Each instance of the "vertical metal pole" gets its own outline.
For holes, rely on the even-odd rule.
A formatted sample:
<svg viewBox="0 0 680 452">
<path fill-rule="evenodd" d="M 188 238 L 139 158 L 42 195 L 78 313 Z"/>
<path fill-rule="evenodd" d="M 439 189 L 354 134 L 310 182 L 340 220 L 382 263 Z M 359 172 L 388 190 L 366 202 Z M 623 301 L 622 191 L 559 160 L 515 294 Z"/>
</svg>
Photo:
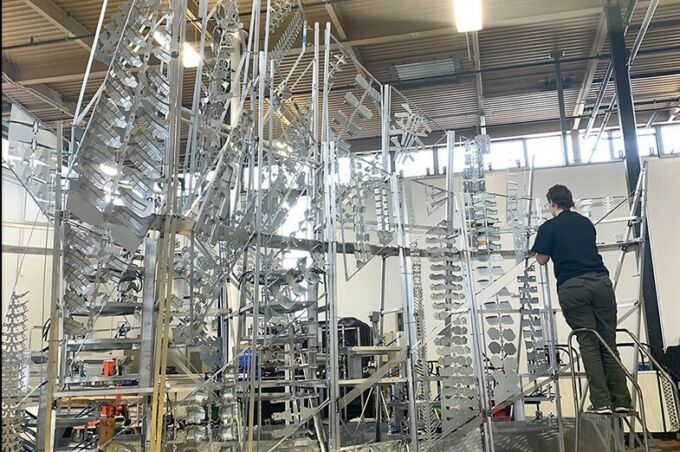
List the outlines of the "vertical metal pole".
<svg viewBox="0 0 680 452">
<path fill-rule="evenodd" d="M 624 143 L 628 193 L 635 188 L 641 169 L 637 141 L 635 116 L 632 93 L 630 83 L 627 51 L 624 34 L 624 27 L 618 2 L 606 5 L 606 14 L 609 31 L 610 47 L 618 104 L 619 121 Z"/>
<path fill-rule="evenodd" d="M 381 256 L 381 265 L 380 269 L 381 273 L 380 284 L 380 300 L 378 325 L 378 329 L 374 343 L 375 346 L 380 346 L 382 343 L 384 331 L 384 315 L 385 299 L 386 277 L 386 256 Z M 375 435 L 375 442 L 381 442 L 381 422 L 382 410 L 380 405 L 382 398 L 382 388 L 378 383 L 375 387 L 374 404 L 376 430 Z M 379 369 L 382 365 L 382 355 L 376 355 L 376 369 Z"/>
<path fill-rule="evenodd" d="M 317 367 L 320 335 L 319 328 L 319 317 L 318 306 L 319 282 L 314 282 L 309 284 L 307 292 L 308 294 L 308 317 L 307 321 L 309 338 L 308 343 L 308 358 L 307 363 L 310 367 L 305 370 L 305 378 L 311 379 L 315 379 L 315 370 Z M 326 452 L 325 438 L 325 434 L 323 430 L 323 423 L 320 414 L 318 413 L 313 416 L 313 421 L 314 427 L 322 452 Z M 316 409 L 318 405 L 317 400 L 310 399 L 310 408 Z"/>
<path fill-rule="evenodd" d="M 205 39 L 207 31 L 208 15 L 208 0 L 200 0 L 199 5 L 199 16 L 201 19 L 201 34 L 199 46 L 199 58 L 196 73 L 192 103 L 192 114 L 187 149 L 185 152 L 185 163 L 184 167 L 189 169 L 189 174 L 185 176 L 185 181 L 188 182 L 188 203 L 189 207 L 193 201 L 196 178 L 196 150 L 198 129 L 200 116 L 199 113 L 199 104 L 201 97 L 202 74 L 203 70 L 205 53 Z M 192 236 L 191 253 L 192 272 L 193 271 L 194 253 L 193 237 Z M 190 291 L 191 302 L 193 305 L 193 286 Z M 183 211 L 184 201 L 180 210 Z M 189 310 L 193 313 L 193 308 Z M 186 164 L 187 160 L 189 164 Z"/>
<path fill-rule="evenodd" d="M 553 56 L 555 63 L 556 87 L 558 99 L 560 120 L 561 140 L 563 157 L 565 166 L 569 166 L 568 145 L 567 133 L 568 127 L 566 116 L 563 83 L 561 69 L 561 63 L 562 53 L 560 52 L 553 54 Z"/>
<path fill-rule="evenodd" d="M 311 129 L 313 134 L 314 146 L 318 147 L 319 139 L 319 123 L 318 119 L 319 109 L 318 104 L 319 106 L 319 48 L 320 44 L 319 37 L 319 22 L 314 22 L 314 41 L 313 64 L 312 86 L 311 101 Z"/>
<path fill-rule="evenodd" d="M 581 149 L 580 142 L 579 137 L 580 139 L 580 134 L 579 130 L 571 130 L 571 137 L 573 157 L 573 163 L 578 164 L 582 163 Z"/>
<path fill-rule="evenodd" d="M 337 326 L 338 322 L 337 311 L 337 253 L 335 201 L 336 190 L 335 167 L 335 142 L 322 142 L 324 168 L 325 168 L 324 180 L 325 186 L 326 235 L 328 244 L 327 261 L 327 287 L 326 292 L 329 315 L 328 328 L 328 335 L 330 344 L 329 351 L 330 360 L 329 367 L 330 387 L 329 430 L 330 434 L 329 442 L 330 450 L 335 451 L 341 447 L 341 442 L 339 426 L 339 415 L 337 403 L 339 395 L 338 338 Z"/>
<path fill-rule="evenodd" d="M 328 243 L 327 258 L 327 273 L 326 302 L 328 311 L 327 334 L 329 342 L 329 348 L 328 352 L 329 360 L 328 366 L 330 371 L 328 376 L 329 392 L 329 449 L 334 451 L 340 448 L 341 442 L 339 426 L 340 420 L 340 415 L 337 404 L 339 396 L 338 339 L 337 325 L 336 280 L 337 276 L 336 255 L 337 247 L 335 225 L 335 182 L 332 178 L 334 163 L 331 156 L 331 144 L 328 140 L 329 136 L 329 102 L 330 88 L 329 84 L 331 25 L 327 21 L 324 32 L 324 45 L 323 90 L 321 120 L 321 138 L 324 188 L 324 220 L 326 239 Z M 333 143 L 332 151 L 336 150 Z"/>
<path fill-rule="evenodd" d="M 54 399 L 54 391 L 56 383 L 58 370 L 59 340 L 59 328 L 61 311 L 59 305 L 59 301 L 61 293 L 61 243 L 63 218 L 61 182 L 63 135 L 63 121 L 58 121 L 56 129 L 56 137 L 57 141 L 56 152 L 55 199 L 55 208 L 53 238 L 52 269 L 50 314 L 50 327 L 48 347 L 48 374 L 46 388 L 41 403 L 42 419 L 38 418 L 38 450 L 45 452 L 51 452 L 53 448 L 53 438 L 55 426 L 54 422 L 55 414 L 53 410 L 57 405 Z"/>
<path fill-rule="evenodd" d="M 605 9 L 608 23 L 611 54 L 616 90 L 619 121 L 624 143 L 628 194 L 636 187 L 641 171 L 641 165 L 638 148 L 634 107 L 629 75 L 629 62 L 624 34 L 625 30 L 621 15 L 621 7 L 616 1 L 607 5 Z M 665 363 L 665 358 L 655 279 L 651 254 L 651 248 L 648 243 L 643 249 L 643 264 L 644 270 L 642 277 L 643 296 L 648 340 L 654 357 L 661 363 Z M 640 236 L 641 225 L 635 227 L 636 237 Z M 646 220 L 642 226 L 647 231 L 647 225 Z M 640 215 L 639 209 L 636 214 Z"/>
<path fill-rule="evenodd" d="M 466 210 L 462 207 L 459 211 L 463 243 L 463 256 L 466 270 L 467 284 L 464 285 L 469 308 L 470 318 L 470 327 L 472 339 L 473 357 L 473 364 L 475 372 L 475 376 L 479 390 L 481 414 L 482 418 L 484 438 L 484 447 L 485 451 L 492 452 L 495 450 L 491 420 L 491 412 L 487 388 L 486 377 L 484 367 L 484 360 L 483 351 L 480 345 L 481 341 L 478 313 L 479 313 L 476 300 L 475 283 L 472 272 L 473 267 L 472 260 L 472 254 L 470 250 L 470 240 L 468 233 Z"/>
<path fill-rule="evenodd" d="M 231 84 L 233 88 L 233 94 L 230 103 L 230 123 L 232 130 L 238 123 L 238 119 L 240 112 L 241 85 L 236 77 L 237 71 L 241 64 L 241 36 L 239 31 L 233 32 L 232 43 L 232 50 L 230 56 L 230 64 Z M 245 80 L 247 77 L 247 72 L 242 72 Z"/>
<path fill-rule="evenodd" d="M 454 191 L 454 170 L 453 172 L 454 163 L 455 131 L 446 131 L 447 147 L 447 161 L 446 184 L 447 196 L 446 219 L 448 232 L 451 233 L 453 228 L 455 208 L 455 200 L 453 195 Z"/>
<path fill-rule="evenodd" d="M 661 129 L 662 128 L 657 125 L 654 126 L 654 131 L 655 141 L 657 148 L 657 153 L 660 159 L 665 154 L 664 147 L 663 139 L 661 135 Z"/>
<path fill-rule="evenodd" d="M 558 431 L 558 440 L 559 452 L 565 452 L 564 429 L 561 405 L 561 395 L 559 377 L 559 364 L 557 361 L 557 351 L 556 347 L 557 341 L 557 331 L 555 321 L 555 313 L 553 310 L 547 266 L 541 265 L 540 267 L 544 305 L 546 311 L 548 341 L 551 369 L 551 379 L 553 380 L 555 388 L 555 404 L 557 413 Z"/>
<path fill-rule="evenodd" d="M 157 241 L 147 236 L 144 242 L 144 266 L 143 281 L 142 304 L 142 313 L 140 337 L 141 337 L 139 371 L 139 388 L 147 388 L 151 386 L 153 367 L 153 350 L 154 346 L 153 341 L 155 334 L 154 328 L 155 276 L 155 272 L 157 260 Z M 150 432 L 148 422 L 142 422 L 142 426 L 141 444 L 143 449 L 148 440 L 148 436 Z M 148 401 L 150 400 L 146 397 L 141 409 L 140 418 L 145 418 L 149 411 Z"/>
<path fill-rule="evenodd" d="M 154 322 L 155 286 L 155 273 L 157 261 L 157 256 L 158 244 L 157 240 L 150 237 L 146 237 L 144 245 L 144 265 L 142 303 L 141 336 L 139 372 L 139 388 L 150 388 L 152 383 L 154 338 L 155 337 Z M 142 443 L 145 444 L 148 439 L 149 427 L 147 422 L 142 422 Z M 147 416 L 148 407 L 145 402 L 141 417 Z"/>
<path fill-rule="evenodd" d="M 156 325 L 154 351 L 154 376 L 151 409 L 150 436 L 149 451 L 160 452 L 163 446 L 163 434 L 166 393 L 166 377 L 167 355 L 173 275 L 173 264 L 175 244 L 175 215 L 177 211 L 177 202 L 179 159 L 179 149 L 181 125 L 181 88 L 183 75 L 182 54 L 182 44 L 185 39 L 187 0 L 172 0 L 172 15 L 171 59 L 168 66 L 169 90 L 168 135 L 163 173 L 165 181 L 165 206 L 163 218 L 163 231 L 158 245 L 159 253 L 157 268 L 157 277 L 158 313 Z"/>
<path fill-rule="evenodd" d="M 256 378 L 260 378 L 258 370 L 261 361 L 257 359 L 257 346 L 259 322 L 260 298 L 260 273 L 261 255 L 260 250 L 262 243 L 262 190 L 260 185 L 256 192 L 255 219 L 255 231 L 256 237 L 254 278 L 252 334 L 250 350 L 250 364 L 248 416 L 248 439 L 247 446 L 248 452 L 252 452 L 254 439 L 255 391 Z M 260 75 L 258 91 L 258 128 L 257 157 L 258 169 L 257 180 L 262 181 L 264 144 L 263 140 L 264 130 L 264 102 L 266 69 L 267 65 L 264 52 L 259 52 L 259 71 Z"/>
<path fill-rule="evenodd" d="M 408 394 L 408 411 L 410 446 L 411 451 L 418 451 L 418 435 L 415 378 L 415 358 L 417 341 L 415 331 L 415 313 L 413 295 L 412 269 L 411 258 L 407 255 L 406 250 L 410 242 L 408 231 L 408 215 L 402 187 L 397 178 L 396 174 L 392 173 L 390 179 L 394 207 L 395 227 L 397 232 L 399 253 L 402 291 L 402 307 L 408 351 L 405 362 Z"/>
<path fill-rule="evenodd" d="M 391 107 L 391 86 L 387 84 L 382 85 L 381 120 L 381 128 L 382 132 L 381 137 L 381 145 L 383 169 L 387 174 L 393 171 L 390 150 L 390 139 L 389 135 Z"/>
</svg>

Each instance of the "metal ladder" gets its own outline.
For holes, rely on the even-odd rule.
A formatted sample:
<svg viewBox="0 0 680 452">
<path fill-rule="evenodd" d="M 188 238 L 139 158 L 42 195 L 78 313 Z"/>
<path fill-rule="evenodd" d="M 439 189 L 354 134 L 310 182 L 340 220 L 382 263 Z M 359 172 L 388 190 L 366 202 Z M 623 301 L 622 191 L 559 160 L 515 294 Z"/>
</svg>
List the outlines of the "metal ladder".
<svg viewBox="0 0 680 452">
<path fill-rule="evenodd" d="M 611 355 L 624 372 L 627 378 L 632 384 L 634 388 L 634 395 L 639 401 L 639 411 L 623 414 L 614 414 L 610 416 L 612 420 L 614 430 L 617 431 L 621 429 L 620 420 L 630 428 L 631 442 L 632 446 L 634 442 L 635 432 L 635 419 L 639 422 L 642 427 L 642 441 L 637 441 L 644 447 L 645 452 L 649 452 L 649 433 L 647 427 L 643 394 L 636 378 L 632 375 L 613 351 L 596 330 L 585 328 L 580 328 L 572 331 L 568 337 L 568 344 L 571 363 L 575 362 L 573 354 L 573 339 L 576 334 L 581 333 L 589 333 L 594 335 L 607 352 Z M 588 389 L 584 390 L 580 401 L 577 395 L 577 388 L 575 366 L 571 365 L 570 372 L 575 408 L 575 427 L 574 450 L 578 452 L 580 437 L 580 419 L 585 399 L 588 393 Z M 617 332 L 626 332 L 636 343 L 640 344 L 636 337 L 626 329 L 617 329 Z"/>
</svg>

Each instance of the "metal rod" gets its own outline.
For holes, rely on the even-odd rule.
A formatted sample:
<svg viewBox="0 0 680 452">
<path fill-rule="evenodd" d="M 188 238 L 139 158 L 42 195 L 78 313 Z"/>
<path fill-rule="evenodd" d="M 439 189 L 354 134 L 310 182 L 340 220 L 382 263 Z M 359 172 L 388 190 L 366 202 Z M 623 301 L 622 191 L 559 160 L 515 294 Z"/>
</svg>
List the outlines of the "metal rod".
<svg viewBox="0 0 680 452">
<path fill-rule="evenodd" d="M 199 113 L 199 107 L 201 96 L 202 75 L 203 71 L 205 55 L 205 42 L 207 26 L 207 14 L 208 0 L 200 0 L 199 7 L 199 15 L 202 21 L 199 48 L 199 57 L 196 72 L 192 102 L 192 110 L 193 115 L 191 119 L 189 134 L 189 138 L 186 145 L 184 169 L 189 169 L 186 179 L 188 179 L 188 198 L 187 200 L 190 204 L 193 200 L 195 180 L 196 151 L 198 128 L 198 122 L 201 117 Z M 193 264 L 194 256 L 192 247 L 192 252 L 191 259 L 193 272 Z M 189 292 L 193 300 L 193 289 Z M 180 209 L 184 211 L 184 201 Z M 192 276 L 191 281 L 194 281 Z"/>
<path fill-rule="evenodd" d="M 476 301 L 475 282 L 472 273 L 473 266 L 472 261 L 472 255 L 470 249 L 470 239 L 468 232 L 466 213 L 465 208 L 458 208 L 460 219 L 463 243 L 463 259 L 467 269 L 466 274 L 467 282 L 464 286 L 466 291 L 465 297 L 468 302 L 470 318 L 470 328 L 472 337 L 473 359 L 473 365 L 479 391 L 479 397 L 482 420 L 482 427 L 484 435 L 484 447 L 486 452 L 493 452 L 495 448 L 493 437 L 493 431 L 491 423 L 491 411 L 487 388 L 486 377 L 484 369 L 484 360 L 483 351 L 480 345 L 480 332 L 478 315 L 479 311 Z"/>
<path fill-rule="evenodd" d="M 172 55 L 168 67 L 169 90 L 168 137 L 163 173 L 165 180 L 165 202 L 163 230 L 159 243 L 159 255 L 157 267 L 157 294 L 159 298 L 154 353 L 154 383 L 152 395 L 150 443 L 149 449 L 153 452 L 160 452 L 163 445 L 163 433 L 166 396 L 166 372 L 167 366 L 171 302 L 174 270 L 173 262 L 175 245 L 178 187 L 179 152 L 181 125 L 181 85 L 183 78 L 183 66 L 181 62 L 183 51 L 182 44 L 185 38 L 186 23 L 184 19 L 187 11 L 187 0 L 173 0 L 171 7 L 173 16 L 170 48 Z"/>
<path fill-rule="evenodd" d="M 605 92 L 614 70 L 611 58 L 606 70 L 601 84 L 594 103 L 590 119 L 589 119 L 584 136 L 587 137 L 590 135 L 594 123 L 601 104 L 604 98 Z M 624 35 L 626 33 L 636 6 L 637 0 L 629 0 L 628 6 L 626 12 L 626 16 L 623 21 L 624 25 L 623 30 Z"/>
<path fill-rule="evenodd" d="M 642 43 L 650 24 L 655 11 L 660 0 L 652 0 L 648 6 L 639 32 L 634 43 L 632 50 L 628 58 L 628 68 L 630 69 L 640 49 Z M 598 143 L 608 123 L 617 101 L 618 93 L 618 89 L 612 97 L 603 119 L 590 155 L 588 161 L 590 163 Z M 588 135 L 590 128 L 586 132 L 586 136 Z M 609 80 L 609 78 L 605 76 L 605 80 Z M 612 50 L 612 56 L 614 53 Z M 599 111 L 599 105 L 597 107 Z M 601 85 L 605 86 L 606 84 Z"/>
<path fill-rule="evenodd" d="M 598 332 L 592 329 L 586 328 L 579 328 L 572 331 L 569 335 L 567 341 L 570 352 L 570 357 L 573 361 L 571 354 L 573 339 L 575 335 L 585 333 L 592 334 L 597 338 L 600 343 L 600 347 L 614 359 L 616 363 L 623 371 L 628 379 L 636 390 L 640 404 L 640 420 L 642 425 L 645 451 L 649 452 L 648 430 L 646 423 L 646 418 L 643 394 L 638 383 L 621 361 L 617 355 L 604 340 Z M 580 410 L 577 404 L 575 413 L 576 420 L 575 450 L 578 452 L 579 434 L 578 427 Z M 574 390 L 574 394 L 576 394 L 574 366 L 572 364 L 571 371 L 572 386 Z"/>
<path fill-rule="evenodd" d="M 544 304 L 547 312 L 546 316 L 548 321 L 547 329 L 548 335 L 548 344 L 550 356 L 551 372 L 551 379 L 553 380 L 555 391 L 555 403 L 558 426 L 558 442 L 559 452 L 565 452 L 566 448 L 565 445 L 563 415 L 561 406 L 560 375 L 559 363 L 557 359 L 557 352 L 556 345 L 558 341 L 557 336 L 557 329 L 555 319 L 556 312 L 553 310 L 552 301 L 552 297 L 549 284 L 549 277 L 546 265 L 541 265 L 540 271 L 542 282 L 542 288 Z"/>
<path fill-rule="evenodd" d="M 558 100 L 560 119 L 561 140 L 563 156 L 565 166 L 569 166 L 568 143 L 567 133 L 568 127 L 566 117 L 564 93 L 561 66 L 561 59 L 562 55 L 558 52 L 553 57 L 555 63 L 556 85 Z"/>
<path fill-rule="evenodd" d="M 415 376 L 415 368 L 417 345 L 415 326 L 415 309 L 413 295 L 413 285 L 411 257 L 405 253 L 405 248 L 409 246 L 410 242 L 408 231 L 408 216 L 403 189 L 403 184 L 399 183 L 396 174 L 391 173 L 390 177 L 395 223 L 398 239 L 400 264 L 403 319 L 404 328 L 406 335 L 406 343 L 408 348 L 405 361 L 407 382 L 408 400 L 408 413 L 410 444 L 410 450 L 418 452 L 418 436 Z"/>
<path fill-rule="evenodd" d="M 262 189 L 260 185 L 256 191 L 255 212 L 255 225 L 256 241 L 255 245 L 253 309 L 251 343 L 249 387 L 248 420 L 248 435 L 247 448 L 248 452 L 253 452 L 255 409 L 256 378 L 260 378 L 258 370 L 261 363 L 257 358 L 256 354 L 259 329 L 260 295 L 260 277 L 261 255 L 260 250 L 262 243 Z M 264 113 L 265 78 L 267 63 L 263 52 L 259 52 L 259 70 L 260 76 L 258 86 L 258 107 L 259 117 L 263 118 Z M 264 121 L 258 121 L 258 135 L 260 139 L 257 144 L 257 151 L 258 171 L 257 180 L 262 181 L 263 168 L 262 161 L 264 150 L 264 144 L 261 139 L 264 135 Z"/>
<path fill-rule="evenodd" d="M 91 69 L 96 51 L 98 42 L 106 11 L 108 0 L 103 0 L 98 20 L 97 26 L 87 64 L 80 90 L 78 99 L 74 115 L 76 119 L 79 117 L 80 112 Z M 77 121 L 76 123 L 73 125 L 77 125 Z"/>
<path fill-rule="evenodd" d="M 56 130 L 56 163 L 55 186 L 55 212 L 54 219 L 55 223 L 53 231 L 51 296 L 50 307 L 50 328 L 48 354 L 48 371 L 47 384 L 45 388 L 43 418 L 39 420 L 39 437 L 44 436 L 42 444 L 37 447 L 46 452 L 51 452 L 53 448 L 54 422 L 53 402 L 58 370 L 59 340 L 59 328 L 61 312 L 59 305 L 59 301 L 61 294 L 61 266 L 60 261 L 62 252 L 61 247 L 63 215 L 61 184 L 63 133 L 63 122 L 58 120 Z"/>
</svg>

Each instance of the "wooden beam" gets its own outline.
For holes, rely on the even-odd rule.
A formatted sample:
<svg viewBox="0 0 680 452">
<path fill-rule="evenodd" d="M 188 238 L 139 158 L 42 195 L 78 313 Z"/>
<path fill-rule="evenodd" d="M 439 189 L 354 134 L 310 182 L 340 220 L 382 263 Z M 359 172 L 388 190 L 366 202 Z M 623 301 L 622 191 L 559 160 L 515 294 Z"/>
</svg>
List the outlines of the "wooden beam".
<svg viewBox="0 0 680 452">
<path fill-rule="evenodd" d="M 328 0 L 325 0 L 324 6 L 334 28 L 337 32 L 338 36 L 343 43 L 343 45 L 352 58 L 352 62 L 359 73 L 364 72 L 361 67 L 362 62 L 361 57 L 357 49 L 354 49 L 353 46 L 348 39 L 348 36 L 335 8 Z"/>
<path fill-rule="evenodd" d="M 86 35 L 92 33 L 76 20 L 71 17 L 65 10 L 51 0 L 24 0 L 22 1 L 44 18 L 71 37 Z M 89 52 L 91 49 L 91 40 L 81 39 L 76 41 L 79 45 Z"/>
</svg>

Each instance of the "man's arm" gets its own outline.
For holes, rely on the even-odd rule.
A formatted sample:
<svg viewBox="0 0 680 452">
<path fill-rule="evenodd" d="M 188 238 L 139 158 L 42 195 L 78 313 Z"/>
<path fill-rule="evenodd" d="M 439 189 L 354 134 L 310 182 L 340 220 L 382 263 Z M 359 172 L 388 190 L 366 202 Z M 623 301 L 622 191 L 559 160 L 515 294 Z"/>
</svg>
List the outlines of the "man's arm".
<svg viewBox="0 0 680 452">
<path fill-rule="evenodd" d="M 550 259 L 550 256 L 542 254 L 537 253 L 536 255 L 536 259 L 539 264 L 542 265 L 546 265 Z"/>
<path fill-rule="evenodd" d="M 535 253 L 537 262 L 541 265 L 546 265 L 549 260 L 552 253 L 552 234 L 550 229 L 551 225 L 548 221 L 539 227 L 534 244 L 530 252 Z"/>
</svg>

